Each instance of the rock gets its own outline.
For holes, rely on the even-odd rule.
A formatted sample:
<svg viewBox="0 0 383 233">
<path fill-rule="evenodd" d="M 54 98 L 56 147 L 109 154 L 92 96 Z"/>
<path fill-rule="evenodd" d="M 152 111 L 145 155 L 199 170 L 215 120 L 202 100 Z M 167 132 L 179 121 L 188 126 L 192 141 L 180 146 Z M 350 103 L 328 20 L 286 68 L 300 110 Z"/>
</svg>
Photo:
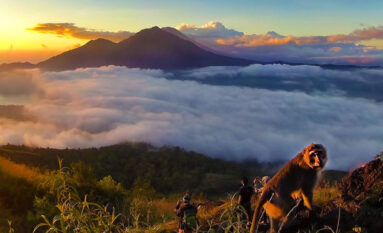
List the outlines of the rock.
<svg viewBox="0 0 383 233">
<path fill-rule="evenodd" d="M 383 161 L 379 158 L 366 164 L 352 172 L 347 177 L 343 179 L 340 185 L 341 194 L 342 194 L 341 198 L 337 200 L 337 205 L 342 208 L 347 212 L 353 215 L 354 219 L 355 219 L 354 224 L 359 226 L 371 233 L 379 233 L 383 232 Z"/>
<path fill-rule="evenodd" d="M 383 182 L 383 161 L 379 159 L 376 159 L 372 161 L 357 169 L 351 173 L 345 178 L 344 178 L 340 184 L 340 189 L 343 201 L 348 201 L 353 200 L 359 202 L 364 200 L 370 193 L 374 192 L 374 187 L 382 182 Z"/>
<path fill-rule="evenodd" d="M 382 222 L 383 216 L 383 209 L 381 208 L 375 208 L 368 205 L 363 205 L 358 211 L 355 215 L 355 217 L 356 223 L 366 229 L 367 229 L 367 232 L 372 233 L 382 233 L 383 231 L 383 220 Z"/>
</svg>

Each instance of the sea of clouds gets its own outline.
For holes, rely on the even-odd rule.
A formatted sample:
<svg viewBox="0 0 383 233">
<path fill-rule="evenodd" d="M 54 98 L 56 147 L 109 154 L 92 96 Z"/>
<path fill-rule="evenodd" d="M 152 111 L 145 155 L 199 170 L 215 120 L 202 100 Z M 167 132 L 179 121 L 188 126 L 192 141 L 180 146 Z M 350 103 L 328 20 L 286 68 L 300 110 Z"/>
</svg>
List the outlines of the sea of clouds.
<svg viewBox="0 0 383 233">
<path fill-rule="evenodd" d="M 143 70 L 112 66 L 108 67 L 81 69 L 73 71 L 42 73 L 38 70 L 6 72 L 0 73 L 0 144 L 12 143 L 32 146 L 62 148 L 76 148 L 97 147 L 129 141 L 150 143 L 156 146 L 168 145 L 181 147 L 211 156 L 232 160 L 255 159 L 263 161 L 288 160 L 310 143 L 323 143 L 329 150 L 329 168 L 348 169 L 372 159 L 375 154 L 383 151 L 383 103 L 379 101 L 378 94 L 371 96 L 367 89 L 361 92 L 354 85 L 360 84 L 362 88 L 369 85 L 372 90 L 380 89 L 383 82 L 383 70 L 373 69 L 339 71 L 313 66 L 258 65 L 247 67 L 211 67 L 171 73 L 158 70 Z M 268 80 L 267 85 L 263 85 L 259 80 Z M 314 88 L 319 82 L 324 85 Z M 219 85 L 219 78 L 225 85 Z M 348 85 L 342 88 L 342 81 Z"/>
</svg>

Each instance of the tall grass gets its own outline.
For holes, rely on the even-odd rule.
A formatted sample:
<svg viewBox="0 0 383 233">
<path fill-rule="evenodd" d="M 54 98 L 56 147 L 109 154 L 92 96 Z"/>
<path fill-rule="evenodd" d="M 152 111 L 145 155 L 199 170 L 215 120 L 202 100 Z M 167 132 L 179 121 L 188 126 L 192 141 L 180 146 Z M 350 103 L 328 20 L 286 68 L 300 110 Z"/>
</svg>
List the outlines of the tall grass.
<svg viewBox="0 0 383 233">
<path fill-rule="evenodd" d="M 60 159 L 59 164 L 59 170 L 55 173 L 59 183 L 56 194 L 57 196 L 57 204 L 56 206 L 60 213 L 50 220 L 44 215 L 42 215 L 43 221 L 35 227 L 33 233 L 43 228 L 45 233 L 56 233 L 60 232 L 65 233 L 104 232 L 118 232 L 121 227 L 115 224 L 116 220 L 119 216 L 115 214 L 114 207 L 110 212 L 107 206 L 103 206 L 88 201 L 86 195 L 82 200 L 79 196 L 74 188 L 69 185 L 67 181 L 70 174 L 62 167 L 62 163 Z"/>
<path fill-rule="evenodd" d="M 153 224 L 152 219 L 153 209 L 152 201 L 139 195 L 142 190 L 133 188 L 132 192 L 138 192 L 129 204 L 129 215 L 126 216 L 116 212 L 114 206 L 102 205 L 89 201 L 87 195 L 80 197 L 75 187 L 69 182 L 71 178 L 72 174 L 69 168 L 62 167 L 62 161 L 59 159 L 59 169 L 51 174 L 49 180 L 46 180 L 48 186 L 55 192 L 56 200 L 56 207 L 58 211 L 57 215 L 50 219 L 46 215 L 41 215 L 42 221 L 34 228 L 33 233 L 37 232 L 52 233 L 92 233 L 96 232 L 111 233 L 134 233 L 145 232 L 147 233 L 163 231 L 163 224 Z"/>
<path fill-rule="evenodd" d="M 38 183 L 40 179 L 43 176 L 37 170 L 29 167 L 23 164 L 18 164 L 11 161 L 1 156 L 0 157 L 0 169 L 4 172 L 15 177 L 24 179 L 33 183 Z"/>
<path fill-rule="evenodd" d="M 124 203 L 126 211 L 122 213 L 118 213 L 114 207 L 107 204 L 99 204 L 89 200 L 89 195 L 80 195 L 71 181 L 73 178 L 73 173 L 70 168 L 63 167 L 61 159 L 59 162 L 59 169 L 50 173 L 49 175 L 42 175 L 34 170 L 22 165 L 15 165 L 0 157 L 0 169 L 9 164 L 11 168 L 5 168 L 7 172 L 20 172 L 18 176 L 26 179 L 39 180 L 45 187 L 49 187 L 48 193 L 54 194 L 55 201 L 56 213 L 52 218 L 46 215 L 41 216 L 41 221 L 34 229 L 33 233 L 91 233 L 95 232 L 116 233 L 132 233 L 175 232 L 178 224 L 173 211 L 176 201 L 175 197 L 171 198 L 153 199 L 155 194 L 150 185 L 141 180 L 137 182 L 130 191 L 131 198 Z M 247 222 L 249 217 L 246 212 L 241 206 L 237 204 L 237 195 L 229 195 L 220 205 L 201 205 L 198 211 L 198 217 L 200 224 L 195 232 L 198 233 L 213 233 L 218 232 L 229 233 L 243 233 L 248 232 Z M 322 184 L 315 190 L 314 197 L 314 202 L 318 205 L 324 205 L 339 196 L 339 191 L 336 187 L 336 185 Z M 118 191 L 123 188 L 110 177 L 106 177 L 97 183 L 103 190 Z M 308 230 L 307 232 L 321 232 L 326 230 L 338 233 L 338 229 L 334 231 L 326 227 L 326 228 Z M 9 233 L 15 233 L 10 222 Z"/>
<path fill-rule="evenodd" d="M 313 200 L 316 205 L 321 206 L 325 205 L 329 203 L 339 197 L 340 197 L 341 194 L 337 183 L 330 185 L 329 183 L 325 182 L 324 182 L 318 186 L 314 191 L 314 195 Z"/>
</svg>

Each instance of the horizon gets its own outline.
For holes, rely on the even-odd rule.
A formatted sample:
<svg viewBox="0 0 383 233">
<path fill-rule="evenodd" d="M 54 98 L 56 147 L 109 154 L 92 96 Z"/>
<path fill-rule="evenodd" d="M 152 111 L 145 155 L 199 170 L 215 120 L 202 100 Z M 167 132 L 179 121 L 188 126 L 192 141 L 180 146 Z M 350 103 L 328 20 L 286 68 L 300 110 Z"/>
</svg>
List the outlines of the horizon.
<svg viewBox="0 0 383 233">
<path fill-rule="evenodd" d="M 207 3 L 200 1 L 188 1 L 178 2 L 170 1 L 140 3 L 133 1 L 114 1 L 107 4 L 100 1 L 69 1 L 64 4 L 57 1 L 39 1 L 39 3 L 30 3 L 24 0 L 14 1 L 5 0 L 5 7 L 0 10 L 1 20 L 9 23 L 0 25 L 0 31 L 3 35 L 0 39 L 0 63 L 23 62 L 37 63 L 65 51 L 76 48 L 93 39 L 104 38 L 117 42 L 128 37 L 141 30 L 155 26 L 176 28 L 190 38 L 222 54 L 266 62 L 275 61 L 316 64 L 383 65 L 383 25 L 379 23 L 383 18 L 379 10 L 383 7 L 383 3 L 376 1 L 348 3 L 346 0 L 335 3 L 328 1 L 315 2 L 298 0 L 287 3 L 280 1 L 253 1 L 225 2 L 211 1 Z M 19 9 L 24 9 L 25 14 L 20 18 Z M 82 12 L 83 7 L 89 7 L 86 13 Z M 324 11 L 325 18 L 319 11 Z M 197 11 L 199 18 L 194 17 Z"/>
</svg>

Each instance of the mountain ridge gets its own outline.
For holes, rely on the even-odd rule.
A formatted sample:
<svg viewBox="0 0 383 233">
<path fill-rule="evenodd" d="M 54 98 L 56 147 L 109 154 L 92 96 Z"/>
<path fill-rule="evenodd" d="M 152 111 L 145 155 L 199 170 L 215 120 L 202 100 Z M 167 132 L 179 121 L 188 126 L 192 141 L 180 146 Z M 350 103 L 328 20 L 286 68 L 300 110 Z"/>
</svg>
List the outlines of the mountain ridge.
<svg viewBox="0 0 383 233">
<path fill-rule="evenodd" d="M 202 48 L 192 42 L 156 26 L 148 29 L 144 29 L 130 37 L 117 43 L 112 42 L 102 38 L 90 41 L 81 47 L 57 55 L 37 64 L 38 67 L 44 70 L 52 71 L 69 70 L 78 68 L 95 67 L 110 65 L 126 66 L 132 68 L 176 69 L 191 68 L 221 65 L 221 66 L 230 65 L 248 65 L 256 62 L 249 60 L 229 57 L 213 53 Z"/>
<path fill-rule="evenodd" d="M 73 70 L 79 68 L 87 68 L 113 65 L 131 68 L 160 69 L 175 69 L 196 68 L 210 66 L 243 66 L 253 64 L 283 64 L 295 66 L 298 65 L 308 65 L 317 66 L 327 69 L 355 69 L 359 68 L 374 69 L 379 69 L 383 67 L 379 66 L 351 65 L 318 64 L 300 63 L 294 63 L 278 60 L 271 62 L 262 62 L 249 60 L 241 58 L 229 57 L 195 41 L 176 29 L 171 27 L 166 27 L 160 28 L 156 26 L 151 28 L 143 29 L 132 36 L 117 43 L 111 41 L 103 38 L 91 40 L 82 46 L 56 55 L 36 64 L 25 62 L 4 63 L 0 65 L 0 72 L 5 72 L 14 70 L 39 68 L 44 71 L 52 71 Z"/>
</svg>

